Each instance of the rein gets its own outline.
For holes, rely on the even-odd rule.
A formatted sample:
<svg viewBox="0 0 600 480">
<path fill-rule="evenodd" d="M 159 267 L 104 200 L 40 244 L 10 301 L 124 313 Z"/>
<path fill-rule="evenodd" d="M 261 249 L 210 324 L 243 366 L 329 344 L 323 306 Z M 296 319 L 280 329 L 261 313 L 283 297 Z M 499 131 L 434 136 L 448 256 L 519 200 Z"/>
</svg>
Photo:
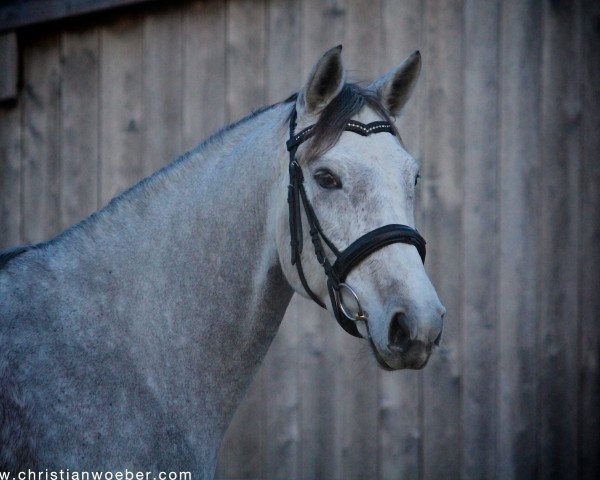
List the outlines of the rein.
<svg viewBox="0 0 600 480">
<path fill-rule="evenodd" d="M 323 308 L 327 307 L 311 289 L 305 277 L 301 261 L 301 255 L 303 248 L 303 237 L 301 208 L 303 207 L 310 231 L 310 236 L 317 259 L 323 268 L 327 279 L 327 286 L 334 314 L 340 326 L 348 333 L 356 337 L 362 337 L 357 328 L 356 322 L 363 321 L 368 325 L 368 315 L 362 308 L 357 294 L 345 281 L 350 271 L 371 254 L 384 247 L 394 243 L 405 243 L 415 246 L 424 263 L 426 253 L 425 240 L 416 229 L 405 225 L 391 224 L 380 227 L 358 238 L 343 251 L 339 251 L 323 231 L 305 190 L 303 172 L 295 157 L 298 147 L 314 135 L 314 125 L 309 126 L 295 134 L 297 113 L 295 107 L 290 117 L 289 132 L 289 139 L 286 144 L 289 155 L 289 174 L 290 182 L 288 188 L 289 220 L 291 253 L 291 263 L 297 267 L 298 274 L 303 287 L 312 300 Z M 385 121 L 378 121 L 366 124 L 351 120 L 346 123 L 344 130 L 367 136 L 378 133 L 389 133 L 395 136 L 395 131 L 391 124 Z M 342 299 L 343 290 L 353 297 L 357 307 L 354 312 L 345 305 Z M 323 241 L 337 258 L 332 265 L 324 250 Z"/>
</svg>

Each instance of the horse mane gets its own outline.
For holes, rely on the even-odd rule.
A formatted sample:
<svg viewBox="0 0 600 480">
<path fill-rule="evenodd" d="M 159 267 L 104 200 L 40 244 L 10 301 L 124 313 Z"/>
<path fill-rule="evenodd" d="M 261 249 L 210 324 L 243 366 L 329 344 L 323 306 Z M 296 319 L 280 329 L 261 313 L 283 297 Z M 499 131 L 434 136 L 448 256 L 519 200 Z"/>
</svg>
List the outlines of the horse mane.
<svg viewBox="0 0 600 480">
<path fill-rule="evenodd" d="M 11 247 L 4 250 L 0 250 L 0 270 L 11 260 L 25 252 L 31 249 L 33 247 L 30 245 L 18 245 L 20 246 Z"/>
</svg>

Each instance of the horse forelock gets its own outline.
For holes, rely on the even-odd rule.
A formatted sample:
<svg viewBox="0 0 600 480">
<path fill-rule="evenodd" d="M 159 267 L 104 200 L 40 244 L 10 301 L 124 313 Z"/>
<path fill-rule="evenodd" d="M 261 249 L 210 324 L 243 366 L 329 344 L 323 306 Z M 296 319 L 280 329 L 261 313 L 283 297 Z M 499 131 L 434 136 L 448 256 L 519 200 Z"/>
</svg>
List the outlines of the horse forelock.
<svg viewBox="0 0 600 480">
<path fill-rule="evenodd" d="M 348 121 L 358 114 L 365 106 L 370 108 L 384 120 L 390 123 L 394 129 L 396 135 L 400 138 L 395 126 L 393 119 L 387 111 L 377 93 L 354 83 L 346 83 L 340 92 L 323 110 L 314 126 L 312 138 L 308 142 L 305 158 L 310 161 L 322 155 L 330 149 L 337 143 L 345 128 Z M 284 101 L 284 103 L 295 102 L 298 96 L 297 92 Z M 289 122 L 293 109 L 285 121 Z"/>
</svg>

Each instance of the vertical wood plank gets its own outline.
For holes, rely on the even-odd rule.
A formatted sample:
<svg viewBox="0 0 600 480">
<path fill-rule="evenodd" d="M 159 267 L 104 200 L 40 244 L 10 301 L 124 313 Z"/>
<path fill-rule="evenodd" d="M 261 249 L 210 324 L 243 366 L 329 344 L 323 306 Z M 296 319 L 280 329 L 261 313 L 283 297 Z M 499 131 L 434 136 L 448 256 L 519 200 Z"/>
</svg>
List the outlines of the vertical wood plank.
<svg viewBox="0 0 600 480">
<path fill-rule="evenodd" d="M 423 150 L 424 154 L 422 190 L 423 206 L 421 223 L 425 237 L 434 245 L 428 253 L 428 270 L 442 302 L 447 307 L 442 343 L 423 372 L 424 391 L 422 475 L 424 479 L 458 478 L 460 474 L 460 449 L 448 447 L 460 444 L 460 427 L 461 363 L 460 352 L 462 304 L 461 295 L 462 271 L 461 266 L 463 178 L 462 147 L 462 75 L 463 71 L 462 42 L 462 0 L 426 2 L 424 13 L 424 81 L 426 89 L 425 112 L 423 116 Z"/>
<path fill-rule="evenodd" d="M 462 255 L 464 276 L 462 291 L 463 312 L 462 345 L 463 382 L 462 389 L 462 453 L 461 472 L 462 478 L 495 479 L 496 429 L 495 421 L 496 401 L 496 332 L 497 250 L 498 219 L 497 198 L 498 142 L 497 138 L 498 120 L 498 69 L 499 1 L 479 2 L 475 0 L 466 0 L 464 9 L 465 45 L 464 98 L 464 190 Z"/>
<path fill-rule="evenodd" d="M 182 27 L 181 10 L 167 6 L 165 9 L 147 16 L 144 21 L 143 54 L 143 103 L 144 107 L 145 135 L 143 143 L 143 157 L 145 174 L 149 175 L 172 161 L 182 153 L 183 133 L 183 107 L 182 88 L 183 84 L 182 39 L 181 33 Z"/>
<path fill-rule="evenodd" d="M 61 132 L 62 140 L 61 163 L 60 222 L 63 229 L 85 217 L 98 208 L 98 179 L 99 157 L 98 145 L 99 89 L 99 34 L 96 28 L 66 30 L 62 35 L 61 72 Z"/>
<path fill-rule="evenodd" d="M 536 288 L 538 266 L 535 251 L 539 241 L 538 206 L 540 155 L 538 128 L 539 122 L 541 6 L 539 1 L 510 0 L 502 3 L 500 73 L 500 130 L 499 203 L 500 210 L 499 249 L 498 334 L 498 392 L 497 441 L 498 478 L 507 479 L 536 478 L 538 471 L 537 330 L 539 309 Z"/>
<path fill-rule="evenodd" d="M 378 451 L 379 479 L 401 478 L 406 480 L 419 478 L 419 459 L 422 442 L 421 429 L 421 372 L 404 371 L 399 373 L 379 372 L 379 446 Z M 385 0 L 382 4 L 382 56 L 380 74 L 400 64 L 413 51 L 422 49 L 422 25 L 423 5 L 420 0 L 401 1 Z M 423 108 L 422 79 L 418 83 L 412 97 L 401 114 L 396 123 L 408 151 L 416 158 L 422 161 L 420 147 L 420 118 Z M 416 217 L 420 219 L 420 195 L 418 196 Z"/>
<path fill-rule="evenodd" d="M 60 210 L 60 158 L 61 154 L 60 135 L 61 108 L 60 103 L 60 35 L 53 33 L 42 36 L 30 38 L 24 48 L 24 85 L 22 126 L 23 184 L 23 241 L 30 243 L 45 240 L 58 232 L 60 224 L 59 214 Z"/>
<path fill-rule="evenodd" d="M 595 479 L 600 469 L 600 434 L 600 411 L 598 407 L 600 403 L 600 324 L 597 319 L 600 308 L 600 296 L 597 289 L 600 284 L 600 193 L 600 117 L 600 19 L 600 3 L 592 0 L 581 2 L 580 18 L 582 34 L 581 54 L 583 58 L 581 84 L 583 110 L 581 140 L 582 141 L 579 184 L 579 301 L 580 328 L 579 333 L 579 420 L 578 453 L 580 468 L 579 474 L 581 479 Z"/>
<path fill-rule="evenodd" d="M 348 335 L 341 330 L 329 313 L 324 311 L 310 300 L 299 298 L 298 303 L 303 313 L 303 318 L 299 325 L 301 417 L 300 431 L 301 439 L 300 478 L 308 480 L 318 478 L 341 479 L 341 432 L 340 377 L 342 356 L 339 347 L 342 336 Z M 346 12 L 345 0 L 308 0 L 302 3 L 302 72 L 299 88 L 302 87 L 314 65 L 325 51 L 343 42 Z"/>
<path fill-rule="evenodd" d="M 299 457 L 300 401 L 300 394 L 298 390 L 298 325 L 304 321 L 304 316 L 298 304 L 298 296 L 293 296 L 276 337 L 262 367 L 265 372 L 265 377 L 266 443 L 266 471 L 265 478 L 300 478 L 300 472 L 298 466 Z"/>
<path fill-rule="evenodd" d="M 370 354 L 364 355 L 365 349 L 370 348 L 366 341 L 360 341 L 349 335 L 343 334 L 338 345 L 342 361 L 338 370 L 341 381 L 338 400 L 334 406 L 342 412 L 340 438 L 342 447 L 341 468 L 341 478 L 349 480 L 354 479 L 378 478 L 378 420 L 379 416 L 378 403 L 378 388 L 379 368 L 376 361 Z M 361 0 L 346 0 L 346 19 L 343 57 L 350 79 L 368 84 L 374 74 L 380 71 L 381 33 L 381 1 L 375 0 L 367 3 Z"/>
<path fill-rule="evenodd" d="M 265 400 L 266 420 L 266 465 L 265 478 L 298 478 L 300 473 L 298 468 L 299 450 L 299 406 L 298 376 L 299 372 L 298 359 L 298 324 L 303 321 L 302 312 L 298 309 L 297 298 L 294 297 L 283 320 L 276 337 L 270 348 L 262 368 L 265 370 L 265 389 L 267 393 Z M 300 88 L 301 69 L 298 51 L 301 40 L 301 27 L 300 4 L 293 0 L 271 0 L 268 7 L 268 14 L 266 64 L 266 92 L 268 103 L 281 101 Z M 285 141 L 286 129 L 282 128 L 282 146 Z"/>
<path fill-rule="evenodd" d="M 266 22 L 265 13 L 265 0 L 243 0 L 227 2 L 227 36 L 226 40 L 227 64 L 227 121 L 231 122 L 251 113 L 251 111 L 264 105 L 265 101 L 265 26 Z"/>
<path fill-rule="evenodd" d="M 392 68 L 398 66 L 414 51 L 422 51 L 424 47 L 423 20 L 423 2 L 418 0 L 411 0 L 400 2 L 392 0 L 382 0 L 382 32 L 381 71 L 375 73 L 380 75 Z M 421 76 L 410 99 L 396 120 L 396 124 L 408 151 L 418 159 L 422 158 L 420 135 L 420 120 L 424 106 L 423 101 L 423 77 Z"/>
<path fill-rule="evenodd" d="M 266 6 L 263 0 L 228 1 L 226 9 L 226 102 L 227 122 L 231 122 L 249 114 L 253 110 L 265 104 L 265 56 Z M 220 463 L 217 470 L 217 477 L 234 478 L 264 478 L 266 461 L 266 413 L 264 407 L 265 391 L 266 385 L 265 372 L 262 368 L 255 377 L 242 403 L 238 408 L 222 443 Z"/>
<path fill-rule="evenodd" d="M 225 124 L 225 6 L 223 0 L 210 1 L 196 0 L 183 10 L 183 88 L 183 150 L 191 149 Z"/>
<path fill-rule="evenodd" d="M 22 175 L 21 154 L 21 135 L 20 108 L 13 106 L 0 106 L 0 249 L 8 247 L 21 242 L 22 213 L 21 194 Z"/>
<path fill-rule="evenodd" d="M 142 98 L 142 40 L 143 36 L 142 19 L 136 15 L 118 18 L 115 22 L 101 28 L 100 61 L 100 175 L 99 198 L 101 204 L 105 204 L 117 193 L 127 188 L 142 177 L 144 172 L 142 158 L 142 136 L 144 128 Z"/>
<path fill-rule="evenodd" d="M 575 2 L 543 2 L 543 39 L 541 113 L 542 159 L 540 201 L 541 205 L 540 228 L 540 275 L 539 282 L 541 310 L 540 315 L 540 372 L 539 376 L 541 465 L 539 474 L 543 478 L 579 478 L 577 459 L 577 401 L 578 377 L 572 373 L 577 370 L 578 324 L 577 288 L 578 264 L 572 260 L 572 249 L 578 238 L 578 192 L 581 118 L 580 99 L 579 29 Z M 561 234 L 557 236 L 556 227 L 560 226 Z"/>
<path fill-rule="evenodd" d="M 299 2 L 292 0 L 271 0 L 268 5 L 268 33 L 266 59 L 266 71 L 267 95 L 268 103 L 273 103 L 284 100 L 302 87 L 301 56 L 302 49 L 301 45 L 302 25 L 301 10 Z"/>
<path fill-rule="evenodd" d="M 18 65 L 18 55 L 17 36 L 15 32 L 5 32 L 0 34 L 0 73 L 0 102 L 16 99 L 17 95 Z"/>
</svg>

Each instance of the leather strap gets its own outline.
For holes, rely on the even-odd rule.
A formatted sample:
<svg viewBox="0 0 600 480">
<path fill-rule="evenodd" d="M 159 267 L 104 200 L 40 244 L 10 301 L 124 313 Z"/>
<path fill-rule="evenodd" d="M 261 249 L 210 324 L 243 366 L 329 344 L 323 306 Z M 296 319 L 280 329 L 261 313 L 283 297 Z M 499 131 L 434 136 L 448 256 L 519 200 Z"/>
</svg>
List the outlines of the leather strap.
<svg viewBox="0 0 600 480">
<path fill-rule="evenodd" d="M 341 310 L 337 293 L 342 283 L 350 271 L 363 260 L 376 251 L 393 243 L 406 243 L 416 246 L 423 263 L 425 259 L 425 239 L 414 229 L 406 225 L 391 224 L 376 229 L 360 237 L 344 250 L 340 252 L 324 233 L 312 206 L 306 194 L 302 170 L 295 158 L 298 146 L 314 135 L 314 125 L 305 128 L 297 134 L 294 133 L 297 115 L 295 108 L 290 117 L 289 139 L 286 143 L 289 154 L 289 173 L 290 181 L 288 189 L 289 220 L 291 255 L 291 263 L 296 266 L 302 286 L 313 301 L 323 308 L 327 307 L 311 289 L 304 274 L 301 259 L 303 247 L 303 231 L 301 207 L 303 207 L 310 232 L 311 239 L 317 260 L 322 266 L 327 277 L 327 285 L 334 314 L 341 327 L 352 336 L 361 337 L 355 322 L 347 318 Z M 387 122 L 379 121 L 366 124 L 351 120 L 344 129 L 364 136 L 384 132 L 395 134 L 393 127 Z M 327 245 L 336 257 L 333 266 L 325 253 L 323 242 Z"/>
<path fill-rule="evenodd" d="M 390 224 L 378 228 L 360 237 L 344 250 L 338 257 L 333 266 L 334 273 L 341 282 L 345 280 L 349 272 L 364 259 L 376 251 L 384 247 L 394 243 L 404 243 L 414 245 L 417 249 L 424 264 L 426 252 L 425 246 L 426 242 L 416 229 L 404 225 L 396 224 Z"/>
<path fill-rule="evenodd" d="M 368 136 L 372 134 L 385 132 L 395 134 L 393 127 L 388 122 L 382 121 L 377 121 L 366 124 L 352 120 L 346 123 L 345 131 L 350 131 L 364 136 Z M 292 131 L 286 145 L 289 152 L 293 147 L 297 147 L 314 135 L 314 124 L 305 128 L 295 135 Z"/>
</svg>

